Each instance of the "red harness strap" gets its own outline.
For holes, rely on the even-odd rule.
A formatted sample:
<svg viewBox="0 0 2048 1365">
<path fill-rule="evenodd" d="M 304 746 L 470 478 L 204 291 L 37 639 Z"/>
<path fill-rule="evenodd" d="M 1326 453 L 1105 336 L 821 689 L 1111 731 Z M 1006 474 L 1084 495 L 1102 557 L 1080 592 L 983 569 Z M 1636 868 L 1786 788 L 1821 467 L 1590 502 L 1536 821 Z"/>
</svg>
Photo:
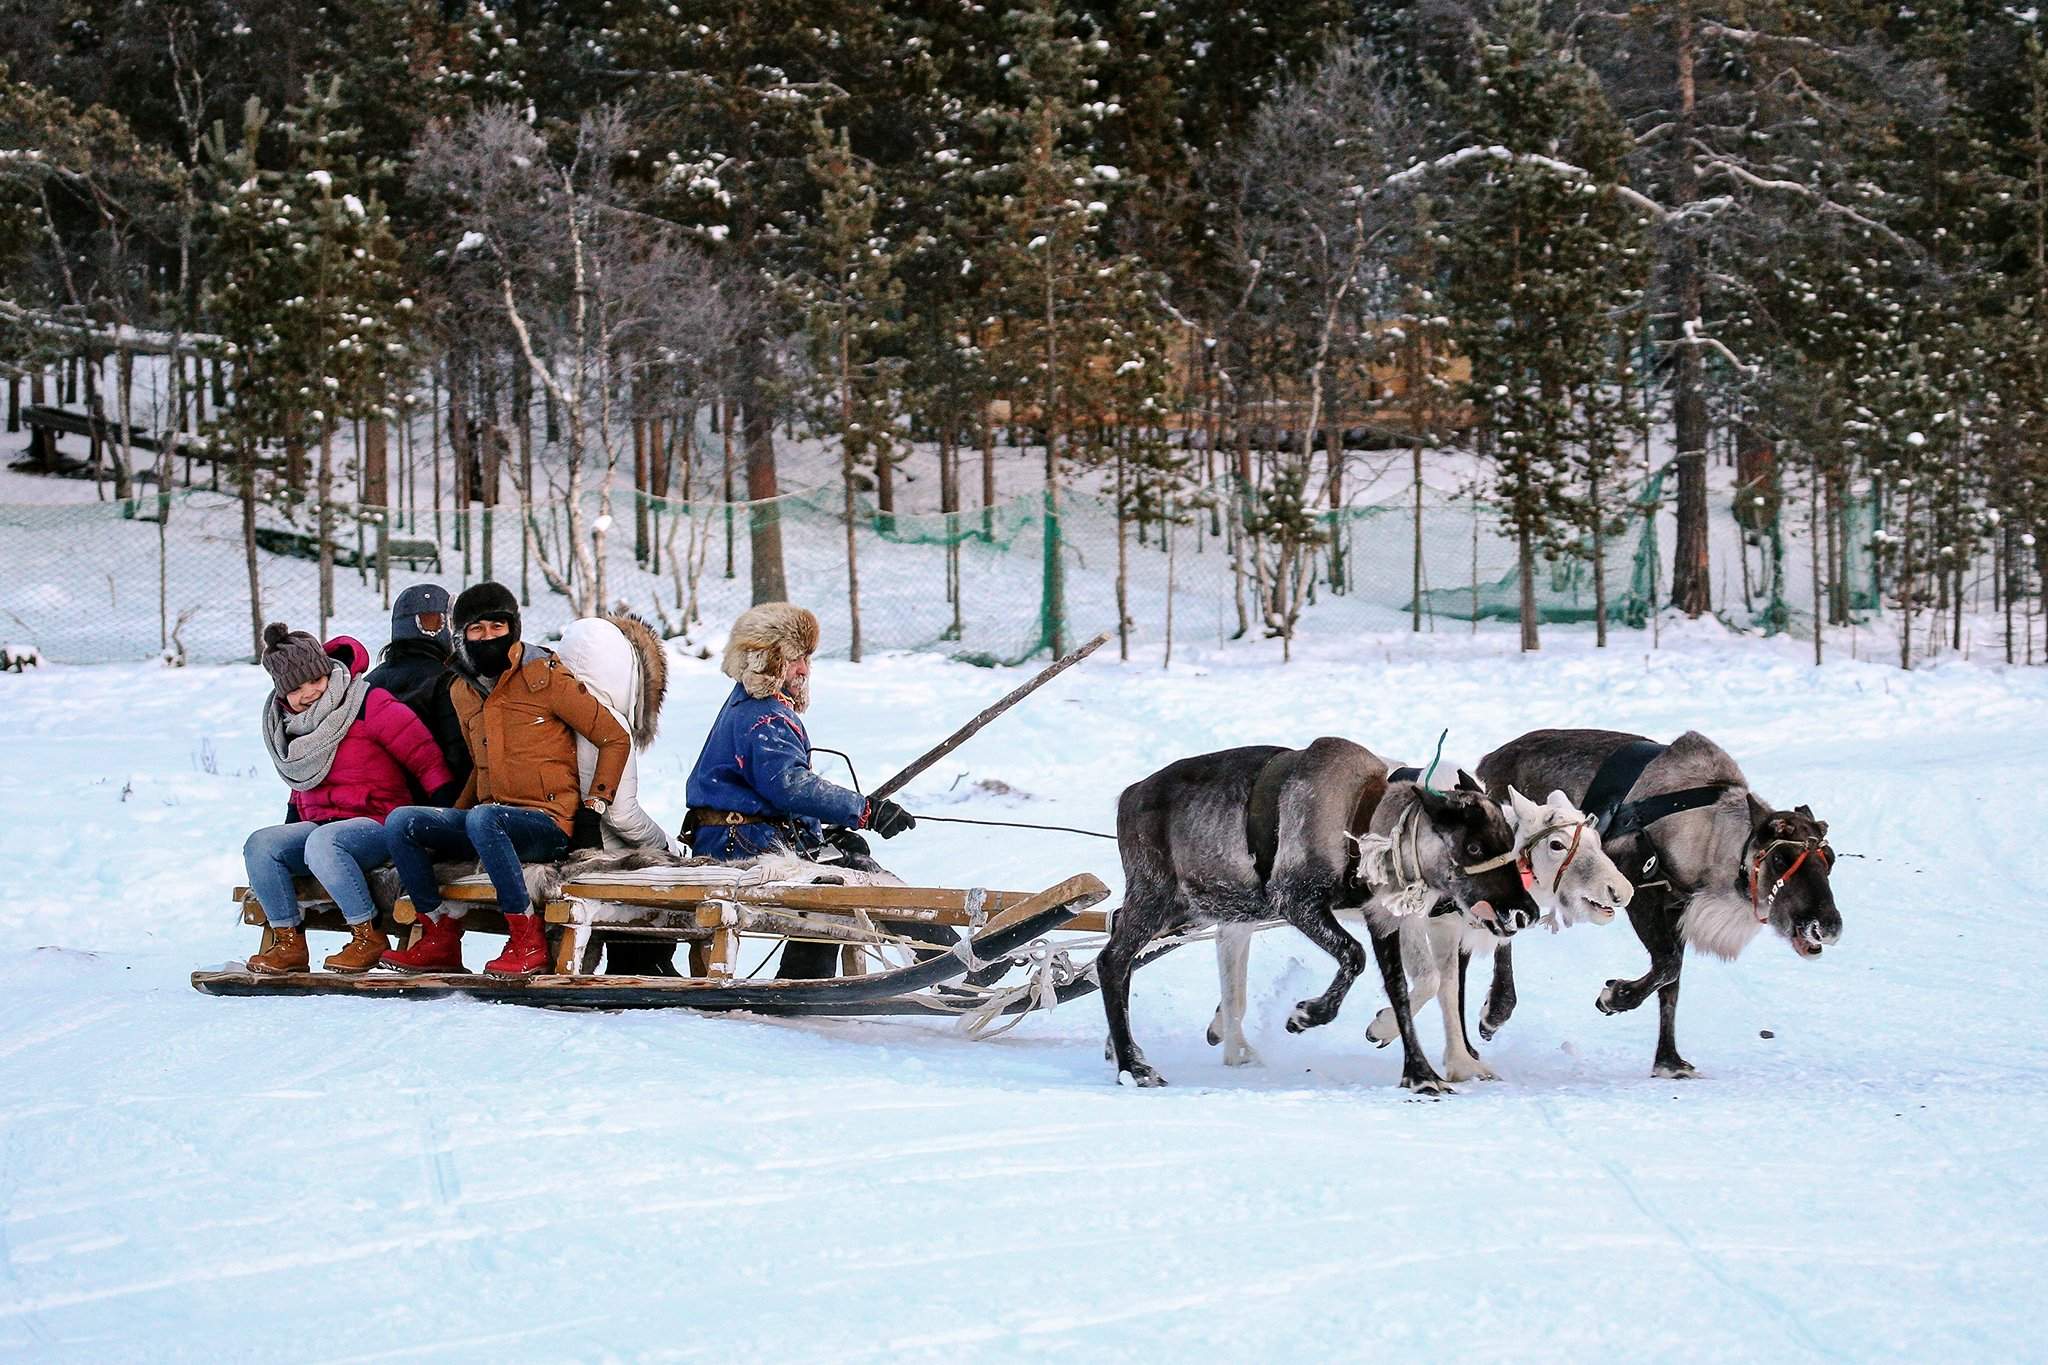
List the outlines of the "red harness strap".
<svg viewBox="0 0 2048 1365">
<path fill-rule="evenodd" d="M 1777 896 L 1810 857 L 1819 854 L 1824 867 L 1832 868 L 1833 850 L 1823 841 L 1774 840 L 1759 851 L 1751 866 L 1749 892 L 1758 923 L 1767 921 L 1770 908 Z M 1766 898 L 1758 899 L 1762 870 L 1773 852 L 1780 847 L 1795 847 L 1801 850 L 1785 873 L 1774 881 Z"/>
</svg>

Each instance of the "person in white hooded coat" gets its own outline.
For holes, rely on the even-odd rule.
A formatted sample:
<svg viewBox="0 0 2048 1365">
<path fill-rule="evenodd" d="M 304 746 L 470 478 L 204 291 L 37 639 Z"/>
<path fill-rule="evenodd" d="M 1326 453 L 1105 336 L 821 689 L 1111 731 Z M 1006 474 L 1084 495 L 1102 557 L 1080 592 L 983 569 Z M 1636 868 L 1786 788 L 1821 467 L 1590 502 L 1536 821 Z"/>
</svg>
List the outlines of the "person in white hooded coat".
<svg viewBox="0 0 2048 1365">
<path fill-rule="evenodd" d="M 603 848 L 611 852 L 658 847 L 679 855 L 687 851 L 651 817 L 638 801 L 638 753 L 654 740 L 666 688 L 666 658 L 661 642 L 644 623 L 630 616 L 581 618 L 568 624 L 555 651 L 564 666 L 619 720 L 633 742 L 615 797 L 597 813 Z M 596 745 L 578 736 L 576 746 L 579 786 L 587 792 L 596 770 L 598 755 Z"/>
</svg>

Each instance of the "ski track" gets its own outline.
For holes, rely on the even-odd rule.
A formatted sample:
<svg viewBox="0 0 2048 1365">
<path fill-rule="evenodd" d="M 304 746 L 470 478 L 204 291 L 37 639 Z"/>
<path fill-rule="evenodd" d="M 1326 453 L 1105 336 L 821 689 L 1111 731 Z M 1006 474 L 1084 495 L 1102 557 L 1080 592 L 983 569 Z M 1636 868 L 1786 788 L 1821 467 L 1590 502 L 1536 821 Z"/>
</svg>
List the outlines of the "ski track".
<svg viewBox="0 0 2048 1365">
<path fill-rule="evenodd" d="M 1610 1020 L 1591 1008 L 1601 982 L 1643 969 L 1626 926 L 1530 936 L 1517 956 L 1519 1012 L 1484 1054 L 1506 1079 L 1431 1102 L 1398 1090 L 1398 1055 L 1362 1038 L 1382 995 L 1368 974 L 1335 1024 L 1295 1037 L 1281 1027 L 1289 1004 L 1327 982 L 1331 964 L 1288 930 L 1254 944 L 1247 1034 L 1267 1065 L 1229 1070 L 1201 1037 L 1216 999 L 1212 953 L 1198 944 L 1137 976 L 1133 1028 L 1170 1087 L 1141 1093 L 1112 1085 L 1093 997 L 983 1044 L 934 1021 L 562 1014 L 459 1001 L 209 1000 L 184 977 L 254 946 L 226 900 L 247 831 L 276 817 L 280 797 L 252 723 L 262 683 L 252 669 L 56 668 L 0 680 L 0 865 L 19 871 L 0 926 L 0 1359 L 67 1360 L 863 1360 L 1439 1357 L 1538 1360 L 2043 1358 L 2031 1307 L 2048 1288 L 2048 1043 L 2034 910 L 2047 897 L 2046 671 L 1946 664 L 1907 676 L 1872 663 L 1805 667 L 1801 649 L 1676 626 L 1660 652 L 1596 654 L 1578 633 L 1550 631 L 1542 657 L 1517 659 L 1507 633 L 1308 641 L 1285 670 L 1263 645 L 1185 654 L 1170 671 L 1097 662 L 1025 705 L 912 787 L 912 807 L 1109 829 L 1118 790 L 1171 758 L 1219 747 L 1347 734 L 1394 758 L 1426 757 L 1442 727 L 1466 759 L 1533 725 L 1600 724 L 1667 737 L 1696 726 L 1725 744 L 1768 799 L 1809 803 L 1832 825 L 1844 941 L 1808 964 L 1767 933 L 1735 964 L 1688 959 L 1680 1042 L 1701 1080 L 1650 1078 L 1655 1004 Z M 821 665 L 813 730 L 878 778 L 1019 677 L 914 656 Z M 1034 888 L 1084 868 L 1119 883 L 1113 847 L 1077 836 L 925 826 L 881 852 L 911 882 Z M 705 663 L 679 659 L 662 742 L 644 759 L 643 794 L 666 819 L 724 683 Z M 1417 1020 L 1433 1055 L 1442 1037 L 1433 1005 Z M 976 796 L 984 776 L 1019 794 Z"/>
</svg>

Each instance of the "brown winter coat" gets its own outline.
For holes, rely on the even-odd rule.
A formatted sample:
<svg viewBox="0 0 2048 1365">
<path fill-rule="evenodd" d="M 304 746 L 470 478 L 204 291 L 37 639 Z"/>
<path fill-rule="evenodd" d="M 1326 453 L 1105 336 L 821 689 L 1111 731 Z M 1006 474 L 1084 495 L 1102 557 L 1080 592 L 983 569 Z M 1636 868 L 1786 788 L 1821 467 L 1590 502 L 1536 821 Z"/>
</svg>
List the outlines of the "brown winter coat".
<svg viewBox="0 0 2048 1365">
<path fill-rule="evenodd" d="M 547 811 L 568 835 L 580 803 L 575 736 L 580 734 L 597 746 L 598 757 L 588 796 L 608 802 L 614 798 L 631 748 L 631 738 L 610 711 L 551 654 L 537 654 L 517 645 L 513 665 L 485 698 L 471 685 L 459 684 L 451 691 L 475 768 L 455 806 L 460 809 L 493 803 Z"/>
</svg>

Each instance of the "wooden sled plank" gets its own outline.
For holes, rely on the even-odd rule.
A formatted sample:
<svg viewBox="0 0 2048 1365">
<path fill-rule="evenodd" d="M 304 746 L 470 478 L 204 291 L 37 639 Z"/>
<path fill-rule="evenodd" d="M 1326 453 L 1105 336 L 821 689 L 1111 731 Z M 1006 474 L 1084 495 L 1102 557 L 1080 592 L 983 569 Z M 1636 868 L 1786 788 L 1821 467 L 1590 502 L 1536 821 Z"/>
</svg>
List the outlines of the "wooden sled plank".
<svg viewBox="0 0 2048 1365">
<path fill-rule="evenodd" d="M 849 978 L 752 981 L 650 977 L 596 977 L 553 975 L 519 978 L 475 974 L 410 976 L 376 973 L 350 977 L 321 972 L 260 975 L 243 971 L 195 971 L 190 978 L 195 989 L 212 995 L 344 995 L 374 998 L 432 998 L 448 996 L 549 1007 L 610 1009 L 680 1007 L 712 1012 L 746 1011 L 770 1014 L 933 1013 L 933 1007 L 907 998 L 967 973 L 968 964 L 960 954 L 947 952 L 906 967 Z M 1067 922 L 1075 912 L 1069 903 L 1052 903 L 1026 918 L 976 936 L 971 949 L 981 959 L 1005 957 Z M 1092 905 L 1088 891 L 1074 898 Z"/>
</svg>

